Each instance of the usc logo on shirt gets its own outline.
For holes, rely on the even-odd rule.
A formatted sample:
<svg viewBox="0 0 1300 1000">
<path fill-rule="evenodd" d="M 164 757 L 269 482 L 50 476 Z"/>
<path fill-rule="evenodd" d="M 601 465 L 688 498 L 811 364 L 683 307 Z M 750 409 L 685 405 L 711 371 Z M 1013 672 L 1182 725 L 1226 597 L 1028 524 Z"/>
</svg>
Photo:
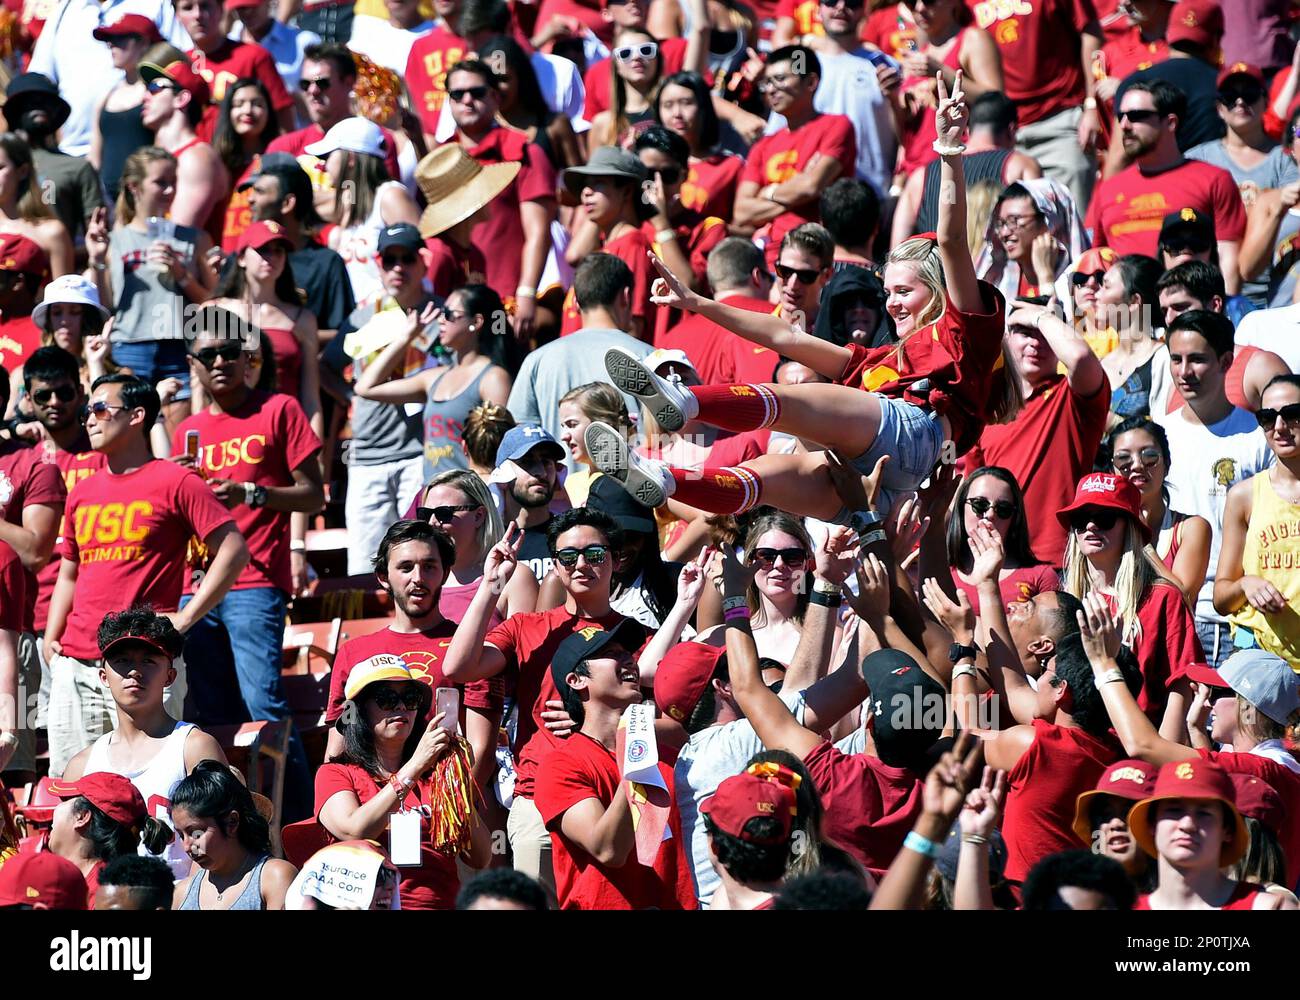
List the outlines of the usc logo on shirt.
<svg viewBox="0 0 1300 1000">
<path fill-rule="evenodd" d="M 200 448 L 202 468 L 209 473 L 215 473 L 241 464 L 248 465 L 258 465 L 263 461 L 265 450 L 265 435 L 257 434 L 240 439 L 233 439 Z"/>
<path fill-rule="evenodd" d="M 878 365 L 862 375 L 863 386 L 866 391 L 873 392 L 881 386 L 897 381 L 900 376 L 898 372 L 886 365 Z"/>
<path fill-rule="evenodd" d="M 995 22 L 1004 21 L 1019 16 L 1028 16 L 1034 13 L 1034 7 L 1025 0 L 986 0 L 975 5 L 974 11 L 977 24 L 982 29 L 986 29 Z M 1002 42 L 1001 38 L 997 36 L 997 41 Z"/>
<path fill-rule="evenodd" d="M 786 150 L 776 154 L 769 158 L 765 166 L 765 175 L 768 182 L 780 184 L 789 180 L 797 174 L 798 150 Z"/>
<path fill-rule="evenodd" d="M 148 500 L 138 500 L 125 504 L 116 501 L 105 504 L 88 504 L 78 507 L 74 516 L 74 531 L 78 547 L 84 549 L 93 543 L 98 546 L 111 547 L 98 550 L 93 556 L 88 552 L 83 554 L 83 561 L 87 562 L 114 559 L 136 558 L 144 550 L 138 546 L 119 546 L 119 542 L 140 543 L 148 537 L 148 528 L 143 522 L 154 513 L 154 505 Z"/>
<path fill-rule="evenodd" d="M 435 88 L 424 94 L 427 111 L 439 112 L 446 98 L 446 77 L 451 68 L 464 57 L 464 50 L 459 48 L 450 48 L 444 51 L 440 50 L 431 52 L 424 56 L 423 66 Z"/>
</svg>

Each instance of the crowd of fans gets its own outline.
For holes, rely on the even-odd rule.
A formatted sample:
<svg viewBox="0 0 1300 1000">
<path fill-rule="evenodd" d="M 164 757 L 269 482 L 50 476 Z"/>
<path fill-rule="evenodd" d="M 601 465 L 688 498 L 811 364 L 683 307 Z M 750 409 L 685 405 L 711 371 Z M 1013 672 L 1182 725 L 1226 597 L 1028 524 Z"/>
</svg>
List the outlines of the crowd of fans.
<svg viewBox="0 0 1300 1000">
<path fill-rule="evenodd" d="M 358 0 L 61 0 L 0 11 L 0 628 L 0 907 L 131 909 L 1296 909 L 1300 865 L 1300 302 L 1300 25 L 1284 0 Z M 330 593 L 347 627 L 371 601 L 388 617 L 327 650 L 314 706 L 285 681 L 286 623 L 329 619 Z M 278 779 L 251 783 L 228 726 L 284 722 Z"/>
</svg>

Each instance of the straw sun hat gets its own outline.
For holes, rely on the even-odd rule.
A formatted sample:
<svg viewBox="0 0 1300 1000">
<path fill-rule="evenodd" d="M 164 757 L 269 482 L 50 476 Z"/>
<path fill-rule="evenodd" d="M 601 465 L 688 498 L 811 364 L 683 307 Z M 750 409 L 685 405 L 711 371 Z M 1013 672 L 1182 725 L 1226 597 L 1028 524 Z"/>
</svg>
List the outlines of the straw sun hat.
<svg viewBox="0 0 1300 1000">
<path fill-rule="evenodd" d="M 419 221 L 419 233 L 426 238 L 435 236 L 468 218 L 502 192 L 518 174 L 522 164 L 515 162 L 482 164 L 467 155 L 457 143 L 449 143 L 433 150 L 419 164 L 416 171 L 416 179 L 428 203 Z"/>
</svg>

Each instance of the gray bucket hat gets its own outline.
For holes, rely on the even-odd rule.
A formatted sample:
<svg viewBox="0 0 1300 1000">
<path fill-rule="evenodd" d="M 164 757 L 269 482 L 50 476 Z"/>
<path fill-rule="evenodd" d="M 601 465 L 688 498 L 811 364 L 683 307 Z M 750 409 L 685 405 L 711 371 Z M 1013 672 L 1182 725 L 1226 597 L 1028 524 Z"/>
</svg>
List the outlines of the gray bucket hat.
<svg viewBox="0 0 1300 1000">
<path fill-rule="evenodd" d="M 561 181 L 565 188 L 576 196 L 580 196 L 587 178 L 598 177 L 615 177 L 633 181 L 639 184 L 649 179 L 649 172 L 634 153 L 614 146 L 604 146 L 595 150 L 586 165 L 568 168 L 561 173 Z"/>
</svg>

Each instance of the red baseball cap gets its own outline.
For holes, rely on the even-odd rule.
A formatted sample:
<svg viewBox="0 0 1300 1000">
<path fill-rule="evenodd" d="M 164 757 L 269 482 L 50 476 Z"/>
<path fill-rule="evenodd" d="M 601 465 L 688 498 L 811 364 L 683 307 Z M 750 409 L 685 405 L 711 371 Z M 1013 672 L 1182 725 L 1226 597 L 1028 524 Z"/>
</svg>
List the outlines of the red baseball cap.
<svg viewBox="0 0 1300 1000">
<path fill-rule="evenodd" d="M 1207 49 L 1216 48 L 1224 30 L 1223 12 L 1215 0 L 1180 0 L 1171 11 L 1166 33 L 1166 40 L 1171 46 L 1180 41 L 1187 41 Z"/>
<path fill-rule="evenodd" d="M 1234 772 L 1229 775 L 1236 793 L 1235 799 L 1237 808 L 1244 816 L 1255 819 L 1262 825 L 1276 835 L 1280 832 L 1284 818 L 1284 810 L 1281 796 L 1271 784 L 1256 776 Z"/>
<path fill-rule="evenodd" d="M 1146 762 L 1134 759 L 1123 759 L 1111 764 L 1099 779 L 1095 789 L 1081 793 L 1076 799 L 1076 811 L 1073 827 L 1076 834 L 1083 843 L 1090 844 L 1092 831 L 1090 812 L 1092 800 L 1101 796 L 1112 796 L 1133 801 L 1140 801 L 1153 795 L 1158 768 Z"/>
<path fill-rule="evenodd" d="M 195 101 L 202 105 L 207 105 L 210 101 L 210 89 L 206 81 L 194 71 L 191 64 L 184 60 L 176 60 L 164 66 L 142 62 L 139 66 L 139 74 L 146 84 L 161 78 L 166 78 L 190 94 Z"/>
<path fill-rule="evenodd" d="M 140 14 L 125 14 L 111 24 L 99 26 L 92 31 L 93 38 L 100 41 L 106 41 L 110 38 L 135 35 L 140 37 L 151 45 L 163 40 L 153 20 Z"/>
<path fill-rule="evenodd" d="M 1211 687 L 1232 689 L 1231 687 L 1218 672 L 1207 663 L 1193 663 L 1186 666 L 1185 673 L 1192 681 L 1205 684 Z"/>
<path fill-rule="evenodd" d="M 1166 764 L 1159 771 L 1152 796 L 1135 803 L 1129 814 L 1128 825 L 1136 842 L 1149 855 L 1157 857 L 1150 807 L 1159 801 L 1174 799 L 1220 800 L 1229 809 L 1229 825 L 1234 827 L 1233 837 L 1222 845 L 1219 863 L 1222 868 L 1233 864 L 1245 854 L 1249 845 L 1249 833 L 1236 803 L 1236 792 L 1229 774 L 1217 763 L 1201 757 Z"/>
<path fill-rule="evenodd" d="M 78 868 L 70 861 L 49 851 L 40 851 L 35 853 L 21 852 L 13 856 L 0 867 L 0 907 L 29 906 L 35 909 L 62 910 L 88 910 L 88 887 Z"/>
<path fill-rule="evenodd" d="M 678 722 L 685 722 L 707 689 L 719 661 L 726 652 L 725 647 L 717 647 L 689 640 L 672 647 L 661 661 L 655 673 L 654 684 L 654 699 L 661 711 Z"/>
<path fill-rule="evenodd" d="M 1224 67 L 1217 76 L 1216 86 L 1221 88 L 1227 79 L 1236 76 L 1245 76 L 1251 78 L 1262 87 L 1266 87 L 1264 73 L 1258 66 L 1238 61 Z"/>
<path fill-rule="evenodd" d="M 261 249 L 271 244 L 278 242 L 284 243 L 287 250 L 292 248 L 291 242 L 283 225 L 274 221 L 258 221 L 249 225 L 240 236 L 236 250 L 241 251 L 248 248 Z"/>
<path fill-rule="evenodd" d="M 131 643 L 144 645 L 164 655 L 170 660 L 175 660 L 180 654 L 181 648 L 169 649 L 162 638 L 131 634 L 125 634 L 117 637 L 106 646 L 101 648 L 101 657 L 107 657 L 112 650 L 124 644 Z"/>
<path fill-rule="evenodd" d="M 43 277 L 49 273 L 50 265 L 48 256 L 39 244 L 28 238 L 14 233 L 0 234 L 0 270 L 17 271 Z"/>
<path fill-rule="evenodd" d="M 1142 517 L 1141 496 L 1137 488 L 1124 477 L 1109 473 L 1090 473 L 1079 481 L 1074 502 L 1057 512 L 1057 519 L 1066 530 L 1070 530 L 1070 513 L 1087 508 L 1102 508 L 1113 509 L 1125 514 L 1137 523 L 1146 541 L 1151 540 L 1151 530 Z"/>
<path fill-rule="evenodd" d="M 225 9 L 230 10 L 236 10 L 258 7 L 265 0 L 225 0 Z"/>
<path fill-rule="evenodd" d="M 1108 272 L 1114 265 L 1118 257 L 1114 250 L 1108 247 L 1087 249 L 1076 261 L 1073 266 L 1073 271 L 1085 274 L 1093 274 L 1099 271 L 1103 273 Z"/>
<path fill-rule="evenodd" d="M 64 800 L 82 796 L 111 819 L 128 827 L 142 824 L 148 814 L 142 795 L 135 785 L 125 776 L 109 772 L 95 772 L 84 776 L 76 782 L 51 781 L 48 788 L 51 793 Z"/>
<path fill-rule="evenodd" d="M 708 817 L 719 830 L 748 843 L 767 845 L 781 844 L 789 839 L 796 810 L 795 790 L 783 782 L 747 772 L 724 779 L 713 796 L 700 805 L 700 812 Z M 745 830 L 747 822 L 757 818 L 777 820 L 777 831 L 763 838 Z"/>
</svg>

